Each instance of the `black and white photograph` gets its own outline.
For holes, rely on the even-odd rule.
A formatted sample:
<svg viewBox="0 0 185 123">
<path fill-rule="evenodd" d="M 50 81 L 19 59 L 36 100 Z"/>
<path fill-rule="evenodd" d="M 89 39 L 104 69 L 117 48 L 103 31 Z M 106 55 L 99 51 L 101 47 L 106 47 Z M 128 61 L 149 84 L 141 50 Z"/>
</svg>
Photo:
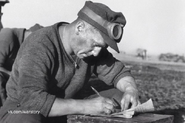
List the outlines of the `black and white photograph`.
<svg viewBox="0 0 185 123">
<path fill-rule="evenodd" d="M 0 123 L 185 123 L 185 18 L 185 0 L 34 0 L 30 1 L 26 0 L 0 0 Z"/>
</svg>

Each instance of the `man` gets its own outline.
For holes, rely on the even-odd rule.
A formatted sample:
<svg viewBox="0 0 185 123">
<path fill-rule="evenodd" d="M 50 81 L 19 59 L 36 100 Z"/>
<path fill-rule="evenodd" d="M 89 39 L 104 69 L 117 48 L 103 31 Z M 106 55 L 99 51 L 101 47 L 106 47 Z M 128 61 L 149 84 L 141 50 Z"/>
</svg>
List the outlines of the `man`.
<svg viewBox="0 0 185 123">
<path fill-rule="evenodd" d="M 6 83 L 10 75 L 12 67 L 13 64 L 18 51 L 20 46 L 23 42 L 31 33 L 32 32 L 37 30 L 43 27 L 38 24 L 36 24 L 33 26 L 29 28 L 31 29 L 27 30 L 24 28 L 5 28 L 1 29 L 0 34 L 0 105 L 1 107 L 7 97 L 6 92 L 6 88 L 5 90 Z"/>
<path fill-rule="evenodd" d="M 79 11 L 77 19 L 71 23 L 60 22 L 51 26 L 40 29 L 37 33 L 33 32 L 21 46 L 15 61 L 10 78 L 7 84 L 7 91 L 8 97 L 0 112 L 0 118 L 2 123 L 21 123 L 25 122 L 34 123 L 45 123 L 51 121 L 57 123 L 56 119 L 60 119 L 59 122 L 64 122 L 60 118 L 65 116 L 71 114 L 89 114 L 93 115 L 104 114 L 110 114 L 114 112 L 114 104 L 112 100 L 103 96 L 94 98 L 80 99 L 74 99 L 76 95 L 75 95 L 83 86 L 87 82 L 93 72 L 100 79 L 109 85 L 114 84 L 121 94 L 120 101 L 118 100 L 121 105 L 122 110 L 129 108 L 130 103 L 132 108 L 139 104 L 138 93 L 134 80 L 129 71 L 124 65 L 123 63 L 117 60 L 111 55 L 106 48 L 109 46 L 118 52 L 119 52 L 117 44 L 121 39 L 124 27 L 126 23 L 125 19 L 122 13 L 118 13 L 113 11 L 104 4 L 87 1 L 82 9 Z"/>
</svg>

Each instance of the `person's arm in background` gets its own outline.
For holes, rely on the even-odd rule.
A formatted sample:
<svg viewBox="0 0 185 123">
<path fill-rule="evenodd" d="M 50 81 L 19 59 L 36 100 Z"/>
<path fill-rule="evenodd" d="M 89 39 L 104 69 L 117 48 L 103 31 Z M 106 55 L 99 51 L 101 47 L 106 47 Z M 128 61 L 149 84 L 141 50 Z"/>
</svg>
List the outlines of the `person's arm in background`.
<svg viewBox="0 0 185 123">
<path fill-rule="evenodd" d="M 13 31 L 11 29 L 5 28 L 6 29 L 2 29 L 2 31 L 0 33 L 0 42 L 3 47 L 0 46 L 1 50 L 0 48 L 0 71 L 5 73 L 9 75 L 10 76 L 11 71 L 6 69 L 7 68 L 3 67 L 3 64 L 5 64 L 5 62 L 10 52 L 12 52 L 13 48 L 14 49 L 13 45 L 14 47 L 14 42 L 17 42 L 14 40 L 18 40 L 13 38 L 15 38 L 15 35 L 14 36 Z M 24 37 L 22 40 L 25 40 L 32 32 L 29 30 L 22 31 L 24 30 L 22 29 L 16 29 L 21 32 L 21 31 L 23 32 L 19 34 L 24 34 L 23 38 Z M 16 35 L 17 36 L 23 36 L 21 35 Z M 21 37 L 17 37 L 18 39 Z M 36 30 L 31 30 L 34 31 Z"/>
<path fill-rule="evenodd" d="M 11 72 L 12 71 L 7 70 L 4 66 L 6 64 L 6 60 L 8 57 L 9 52 L 11 49 L 10 44 L 11 46 L 11 41 L 13 40 L 8 40 L 13 38 L 13 33 L 11 29 L 9 28 L 3 28 L 2 30 L 1 28 L 0 35 L 0 106 L 4 104 L 5 101 L 7 96 L 6 93 L 6 84 Z"/>
<path fill-rule="evenodd" d="M 5 69 L 4 71 L 4 68 L 0 67 L 0 106 L 2 106 L 3 105 L 5 101 L 7 96 L 6 94 L 6 90 L 5 87 L 6 89 L 6 84 L 9 77 L 10 72 Z"/>
<path fill-rule="evenodd" d="M 120 91 L 124 92 L 121 102 L 121 106 L 122 110 L 125 110 L 129 108 L 130 103 L 132 104 L 131 107 L 131 108 L 136 107 L 139 103 L 140 105 L 138 94 L 138 90 L 136 86 L 134 78 L 130 76 L 126 76 L 122 78 L 117 82 L 116 86 Z"/>
<path fill-rule="evenodd" d="M 3 28 L 2 30 L 1 28 L 0 35 L 0 71 L 6 74 L 10 75 L 11 71 L 8 70 L 3 66 L 8 63 L 6 63 L 8 58 L 9 58 L 9 54 L 12 53 L 14 44 L 15 41 L 13 40 L 17 40 L 17 39 L 14 34 L 13 29 L 9 28 Z"/>
</svg>

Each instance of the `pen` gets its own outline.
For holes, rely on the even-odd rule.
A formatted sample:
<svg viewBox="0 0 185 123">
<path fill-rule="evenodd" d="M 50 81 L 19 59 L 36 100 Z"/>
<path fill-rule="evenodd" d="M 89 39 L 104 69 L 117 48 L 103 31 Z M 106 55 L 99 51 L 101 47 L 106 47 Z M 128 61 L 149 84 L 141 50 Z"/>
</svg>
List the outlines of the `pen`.
<svg viewBox="0 0 185 123">
<path fill-rule="evenodd" d="M 94 88 L 91 86 L 92 90 L 99 96 L 102 97 L 98 91 Z"/>
<path fill-rule="evenodd" d="M 92 90 L 100 97 L 102 97 L 98 91 L 94 88 L 91 86 Z M 114 101 L 116 100 L 113 98 L 114 99 L 113 104 L 115 107 L 116 105 Z"/>
</svg>

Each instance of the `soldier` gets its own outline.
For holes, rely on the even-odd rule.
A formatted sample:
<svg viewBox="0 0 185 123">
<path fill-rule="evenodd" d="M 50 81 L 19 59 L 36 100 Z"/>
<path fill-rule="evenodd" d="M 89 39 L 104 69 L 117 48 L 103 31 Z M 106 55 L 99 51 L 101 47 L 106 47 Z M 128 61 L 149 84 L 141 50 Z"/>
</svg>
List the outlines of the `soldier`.
<svg viewBox="0 0 185 123">
<path fill-rule="evenodd" d="M 131 104 L 131 109 L 139 104 L 138 91 L 134 79 L 131 74 L 129 69 L 121 62 L 114 58 L 112 54 L 107 49 L 108 45 L 119 53 L 117 43 L 122 39 L 123 29 L 126 23 L 125 18 L 121 12 L 114 12 L 107 6 L 103 4 L 87 1 L 82 9 L 78 12 L 78 18 L 71 23 L 61 22 L 55 24 L 51 26 L 45 27 L 31 34 L 21 46 L 17 56 L 9 79 L 7 85 L 7 89 L 8 97 L 0 111 L 0 115 L 1 123 L 15 123 L 19 122 L 40 123 L 62 123 L 66 123 L 66 115 L 73 114 L 92 114 L 96 115 L 101 114 L 110 114 L 114 112 L 114 104 L 112 99 L 104 96 L 86 99 L 78 99 L 74 98 L 76 93 L 78 92 L 89 79 L 93 73 L 101 80 L 105 82 L 106 84 L 115 86 L 115 91 L 108 92 L 109 94 L 117 96 L 117 102 L 119 102 L 121 106 L 121 110 L 127 110 Z M 18 115 L 13 113 L 19 111 Z"/>
</svg>

